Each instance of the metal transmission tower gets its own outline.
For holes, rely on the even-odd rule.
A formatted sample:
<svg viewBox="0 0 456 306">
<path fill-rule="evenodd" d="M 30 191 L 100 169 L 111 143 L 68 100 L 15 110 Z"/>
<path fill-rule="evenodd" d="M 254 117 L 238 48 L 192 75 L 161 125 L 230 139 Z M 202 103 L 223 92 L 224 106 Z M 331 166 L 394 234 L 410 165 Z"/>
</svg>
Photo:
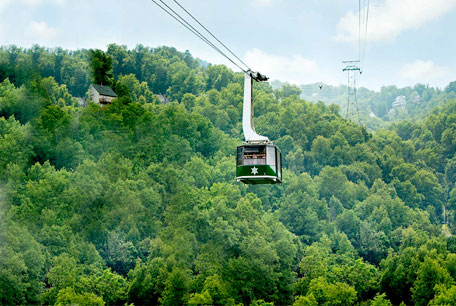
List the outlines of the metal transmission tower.
<svg viewBox="0 0 456 306">
<path fill-rule="evenodd" d="M 358 123 L 360 126 L 359 106 L 358 108 L 356 80 L 357 72 L 362 73 L 362 72 L 359 66 L 360 62 L 358 59 L 353 61 L 343 61 L 342 63 L 347 66 L 342 71 L 347 72 L 348 82 L 347 86 L 348 90 L 347 97 L 347 107 L 346 116 L 347 120 L 350 120 L 350 103 L 352 100 L 355 104 Z"/>
<path fill-rule="evenodd" d="M 358 42 L 359 46 L 358 55 L 358 60 L 346 61 L 341 62 L 345 65 L 343 72 L 347 72 L 348 82 L 347 107 L 346 116 L 347 120 L 351 120 L 350 108 L 350 104 L 352 100 L 355 104 L 356 108 L 356 113 L 359 125 L 361 125 L 360 119 L 359 108 L 357 98 L 357 77 L 359 78 L 362 73 L 361 66 L 361 60 L 364 59 L 367 41 L 367 35 L 369 16 L 369 12 L 370 0 L 358 0 L 358 17 L 359 21 L 358 36 Z"/>
</svg>

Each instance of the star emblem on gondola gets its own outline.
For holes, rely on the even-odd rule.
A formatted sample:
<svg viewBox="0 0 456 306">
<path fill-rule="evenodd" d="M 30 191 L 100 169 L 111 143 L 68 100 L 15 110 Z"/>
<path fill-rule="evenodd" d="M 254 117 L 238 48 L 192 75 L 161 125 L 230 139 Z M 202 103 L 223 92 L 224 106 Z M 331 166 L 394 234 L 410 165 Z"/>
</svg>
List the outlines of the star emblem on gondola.
<svg viewBox="0 0 456 306">
<path fill-rule="evenodd" d="M 252 168 L 251 169 L 251 173 L 254 175 L 258 174 L 258 168 L 254 167 Z"/>
</svg>

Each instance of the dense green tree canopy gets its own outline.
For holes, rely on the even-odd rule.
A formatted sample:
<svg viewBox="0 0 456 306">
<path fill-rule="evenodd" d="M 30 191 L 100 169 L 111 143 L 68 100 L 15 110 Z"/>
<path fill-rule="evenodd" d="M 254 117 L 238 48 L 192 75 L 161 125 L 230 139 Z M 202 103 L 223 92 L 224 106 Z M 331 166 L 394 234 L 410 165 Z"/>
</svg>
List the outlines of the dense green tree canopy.
<svg viewBox="0 0 456 306">
<path fill-rule="evenodd" d="M 450 84 L 443 94 L 420 84 L 405 92 L 408 96 L 419 95 L 428 105 L 415 113 L 440 104 L 421 121 L 396 123 L 374 133 L 343 118 L 337 106 L 308 102 L 300 98 L 305 89 L 289 85 L 274 89 L 269 83 L 254 84 L 254 95 L 257 132 L 268 136 L 283 150 L 284 184 L 272 186 L 242 186 L 235 182 L 235 149 L 242 141 L 243 76 L 222 65 L 204 65 L 190 54 L 168 47 L 149 48 L 139 45 L 134 49 L 111 44 L 106 51 L 5 47 L 0 49 L 0 302 L 4 305 L 46 304 L 57 305 L 352 305 L 453 305 L 456 294 L 456 188 L 456 104 Z M 83 97 L 92 81 L 111 85 L 120 97 L 105 107 L 90 102 L 82 106 L 76 97 Z M 379 114 L 388 112 L 390 100 L 401 91 L 394 87 L 384 87 L 371 106 Z"/>
</svg>

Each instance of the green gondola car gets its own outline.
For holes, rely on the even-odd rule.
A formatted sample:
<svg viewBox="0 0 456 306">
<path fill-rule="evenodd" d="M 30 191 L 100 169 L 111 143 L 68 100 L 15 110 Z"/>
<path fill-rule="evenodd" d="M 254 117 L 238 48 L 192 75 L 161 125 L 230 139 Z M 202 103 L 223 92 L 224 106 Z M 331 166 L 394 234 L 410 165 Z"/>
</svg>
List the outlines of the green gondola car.
<svg viewBox="0 0 456 306">
<path fill-rule="evenodd" d="M 236 176 L 237 181 L 246 184 L 271 184 L 282 183 L 282 163 L 280 150 L 275 146 L 271 144 L 245 144 L 242 146 L 237 147 Z"/>
</svg>

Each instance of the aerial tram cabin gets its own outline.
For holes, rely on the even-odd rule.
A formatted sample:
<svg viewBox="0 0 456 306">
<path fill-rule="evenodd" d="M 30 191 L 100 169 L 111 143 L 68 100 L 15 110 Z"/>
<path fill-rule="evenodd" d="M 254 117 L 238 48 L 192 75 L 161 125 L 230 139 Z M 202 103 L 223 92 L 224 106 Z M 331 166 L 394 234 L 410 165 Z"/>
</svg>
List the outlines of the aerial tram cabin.
<svg viewBox="0 0 456 306">
<path fill-rule="evenodd" d="M 178 2 L 177 4 L 226 49 L 237 58 L 238 62 L 243 64 L 249 70 L 244 70 L 203 35 L 194 28 L 183 18 L 173 10 L 171 10 L 175 15 L 153 0 L 154 3 L 178 21 L 189 30 L 222 55 L 243 71 L 245 76 L 244 89 L 243 118 L 243 129 L 245 140 L 244 145 L 237 147 L 237 153 L 236 176 L 237 181 L 246 184 L 271 184 L 282 183 L 282 163 L 280 150 L 266 137 L 257 134 L 254 129 L 253 120 L 252 85 L 253 80 L 261 82 L 269 79 L 257 72 L 252 72 L 245 63 L 241 60 L 197 20 L 184 8 Z M 177 19 L 176 14 L 181 20 Z M 190 29 L 187 25 L 190 25 Z"/>
<path fill-rule="evenodd" d="M 273 144 L 245 144 L 237 148 L 236 173 L 237 181 L 246 184 L 271 184 L 282 183 L 282 162 L 280 150 Z"/>
<path fill-rule="evenodd" d="M 236 180 L 245 184 L 271 184 L 282 183 L 282 160 L 280 151 L 267 137 L 259 135 L 255 132 L 253 120 L 252 86 L 253 78 L 257 81 L 267 81 L 266 77 L 258 73 L 254 73 L 250 70 L 245 73 L 244 95 L 243 116 L 243 130 L 245 138 L 245 143 L 241 146 L 237 147 L 236 172 Z"/>
</svg>

